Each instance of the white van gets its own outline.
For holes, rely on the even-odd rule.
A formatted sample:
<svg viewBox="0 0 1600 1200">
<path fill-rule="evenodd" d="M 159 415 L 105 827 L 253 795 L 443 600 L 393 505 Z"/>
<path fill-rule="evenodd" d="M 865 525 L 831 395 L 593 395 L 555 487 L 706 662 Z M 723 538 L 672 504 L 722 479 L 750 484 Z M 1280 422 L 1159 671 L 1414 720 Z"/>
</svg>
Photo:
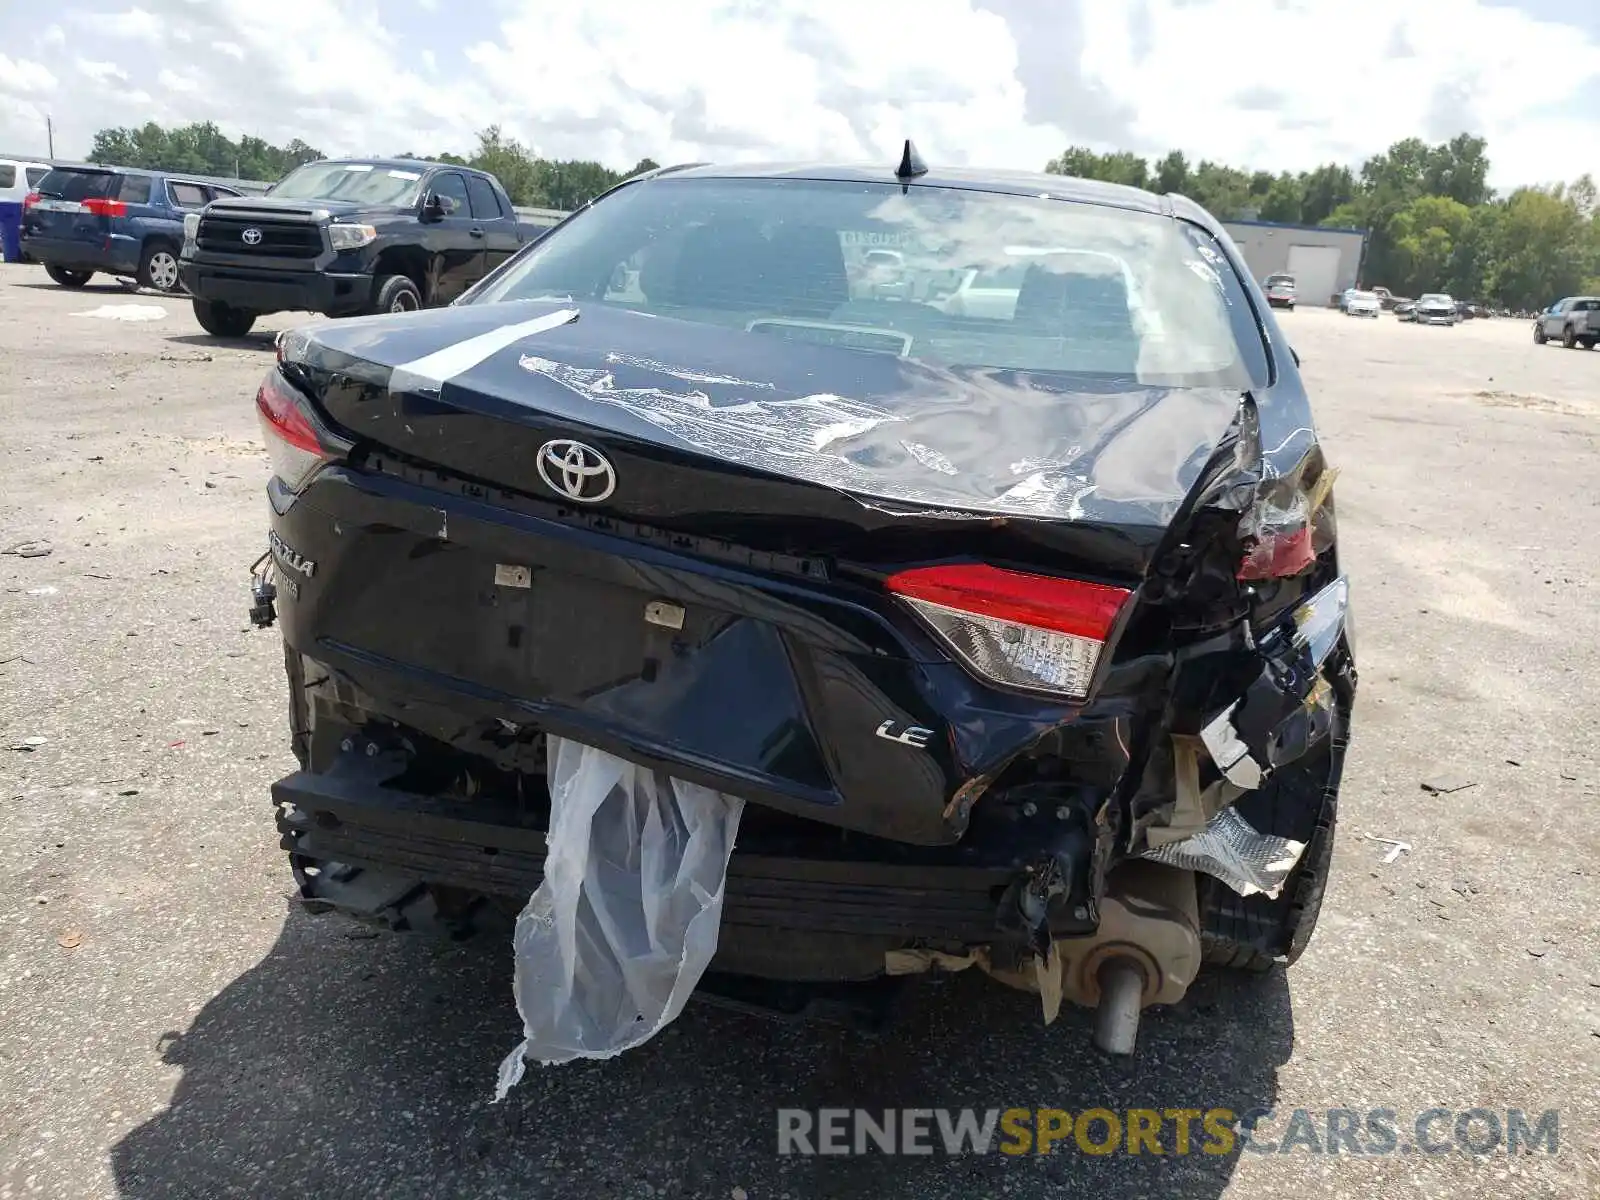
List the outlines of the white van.
<svg viewBox="0 0 1600 1200">
<path fill-rule="evenodd" d="M 23 200 L 39 183 L 51 168 L 46 164 L 31 161 L 0 158 L 0 252 L 7 261 L 12 261 L 21 254 L 17 242 Z"/>
</svg>

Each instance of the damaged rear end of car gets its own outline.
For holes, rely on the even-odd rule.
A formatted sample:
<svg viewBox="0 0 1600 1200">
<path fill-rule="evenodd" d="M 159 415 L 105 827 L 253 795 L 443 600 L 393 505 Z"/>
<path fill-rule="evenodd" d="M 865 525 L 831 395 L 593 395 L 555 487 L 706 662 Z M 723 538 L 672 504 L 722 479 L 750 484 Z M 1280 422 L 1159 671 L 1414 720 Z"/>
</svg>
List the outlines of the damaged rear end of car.
<svg viewBox="0 0 1600 1200">
<path fill-rule="evenodd" d="M 255 583 L 255 618 L 282 625 L 297 770 L 273 786 L 279 827 L 303 902 L 403 928 L 432 922 L 457 931 L 541 891 L 553 866 L 566 757 L 578 754 L 733 801 L 715 902 L 704 993 L 790 1011 L 847 986 L 973 966 L 1040 994 L 1047 1022 L 1064 1000 L 1098 1008 L 1097 1044 L 1129 1053 L 1143 1007 L 1179 1000 L 1205 961 L 1256 969 L 1299 956 L 1314 924 L 1328 870 L 1355 679 L 1332 485 L 1298 373 L 1225 233 L 1189 202 L 1055 180 L 1056 195 L 1013 181 L 809 170 L 731 173 L 702 169 L 649 176 L 608 195 L 450 309 L 288 333 L 256 399 L 273 462 L 271 530 Z M 1016 299 L 981 319 L 945 312 L 941 292 L 975 268 L 1017 278 Z M 888 299 L 870 286 L 870 252 L 887 244 L 903 258 L 905 286 Z"/>
</svg>

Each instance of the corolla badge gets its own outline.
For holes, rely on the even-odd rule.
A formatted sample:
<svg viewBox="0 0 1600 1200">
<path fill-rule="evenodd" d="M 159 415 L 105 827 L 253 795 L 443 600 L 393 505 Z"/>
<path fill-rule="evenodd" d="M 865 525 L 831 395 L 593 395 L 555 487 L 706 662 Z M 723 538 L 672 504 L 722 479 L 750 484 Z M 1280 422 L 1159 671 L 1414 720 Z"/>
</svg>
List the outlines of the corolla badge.
<svg viewBox="0 0 1600 1200">
<path fill-rule="evenodd" d="M 262 240 L 262 233 L 260 229 L 252 227 L 243 230 L 240 236 L 242 241 L 248 245 L 258 245 Z"/>
<path fill-rule="evenodd" d="M 537 453 L 536 469 L 543 482 L 555 492 L 570 500 L 591 504 L 602 502 L 612 495 L 616 484 L 616 475 L 611 463 L 600 451 L 581 442 L 568 439 L 557 439 L 542 444 Z"/>
</svg>

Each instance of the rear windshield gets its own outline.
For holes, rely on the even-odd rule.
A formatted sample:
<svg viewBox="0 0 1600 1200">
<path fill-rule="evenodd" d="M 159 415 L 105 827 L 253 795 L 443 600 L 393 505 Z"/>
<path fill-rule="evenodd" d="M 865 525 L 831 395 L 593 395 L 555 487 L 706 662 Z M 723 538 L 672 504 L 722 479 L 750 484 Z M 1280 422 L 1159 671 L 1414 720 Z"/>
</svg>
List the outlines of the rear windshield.
<svg viewBox="0 0 1600 1200">
<path fill-rule="evenodd" d="M 422 171 L 360 163 L 312 163 L 297 169 L 269 191 L 274 197 L 347 201 L 373 205 L 405 207 L 415 203 Z"/>
<path fill-rule="evenodd" d="M 30 188 L 36 187 L 40 182 L 49 172 L 50 168 L 42 167 L 29 167 L 25 169 L 27 182 Z"/>
<path fill-rule="evenodd" d="M 116 173 L 105 171 L 92 171 L 57 168 L 49 171 L 39 183 L 38 190 L 42 196 L 68 200 L 103 199 L 115 198 L 120 178 Z"/>
<path fill-rule="evenodd" d="M 899 355 L 936 365 L 1119 377 L 1154 385 L 1248 387 L 1265 380 L 1266 352 L 1239 280 L 1209 234 L 1172 218 L 1087 204 L 942 188 L 784 179 L 666 179 L 626 186 L 560 228 L 470 299 L 475 303 L 558 295 L 761 334 Z M 885 248 L 898 254 L 897 270 L 887 277 L 880 264 Z"/>
<path fill-rule="evenodd" d="M 1265 281 L 1267 286 L 1286 285 L 1294 285 L 1294 277 L 1287 275 L 1269 275 Z"/>
</svg>

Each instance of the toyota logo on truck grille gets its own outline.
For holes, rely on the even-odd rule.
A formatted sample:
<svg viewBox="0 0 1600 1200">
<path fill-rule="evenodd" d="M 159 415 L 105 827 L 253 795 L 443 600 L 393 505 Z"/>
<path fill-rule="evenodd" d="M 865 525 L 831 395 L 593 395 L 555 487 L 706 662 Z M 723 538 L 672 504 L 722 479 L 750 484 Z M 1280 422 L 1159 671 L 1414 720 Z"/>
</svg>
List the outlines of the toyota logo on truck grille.
<svg viewBox="0 0 1600 1200">
<path fill-rule="evenodd" d="M 536 468 L 543 482 L 560 495 L 576 502 L 592 504 L 602 502 L 613 493 L 616 481 L 614 469 L 608 459 L 599 451 L 583 443 L 568 439 L 556 439 L 546 443 L 538 450 Z"/>
<path fill-rule="evenodd" d="M 262 240 L 262 233 L 260 229 L 252 227 L 243 230 L 241 234 L 241 240 L 248 245 L 258 245 Z"/>
</svg>

